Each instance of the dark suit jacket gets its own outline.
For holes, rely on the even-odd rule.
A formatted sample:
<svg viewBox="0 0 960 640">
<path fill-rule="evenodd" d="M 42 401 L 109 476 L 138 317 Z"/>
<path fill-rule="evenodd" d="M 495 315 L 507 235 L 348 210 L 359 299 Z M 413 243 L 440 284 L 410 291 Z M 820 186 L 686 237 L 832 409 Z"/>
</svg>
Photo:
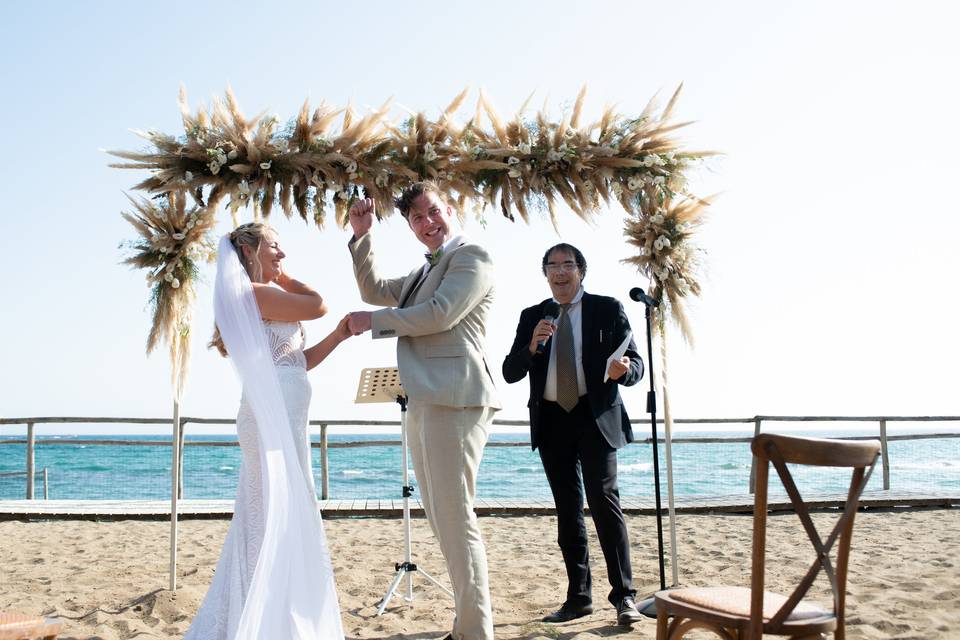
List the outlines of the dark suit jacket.
<svg viewBox="0 0 960 640">
<path fill-rule="evenodd" d="M 612 447 L 619 448 L 634 440 L 628 416 L 619 393 L 619 385 L 630 386 L 638 382 L 643 376 L 643 364 L 632 337 L 625 355 L 631 360 L 630 368 L 619 380 L 603 382 L 607 359 L 621 343 L 630 329 L 629 323 L 621 303 L 614 298 L 583 293 L 581 319 L 583 368 L 586 380 L 587 393 L 592 413 L 601 432 Z M 530 373 L 530 394 L 528 406 L 530 412 L 531 444 L 536 449 L 544 432 L 551 427 L 540 423 L 540 408 L 546 381 L 551 347 L 549 341 L 542 354 L 530 355 L 529 346 L 535 326 L 544 316 L 544 307 L 551 299 L 522 310 L 515 339 L 509 354 L 505 357 L 502 368 L 504 378 L 509 384 L 518 381 Z"/>
</svg>

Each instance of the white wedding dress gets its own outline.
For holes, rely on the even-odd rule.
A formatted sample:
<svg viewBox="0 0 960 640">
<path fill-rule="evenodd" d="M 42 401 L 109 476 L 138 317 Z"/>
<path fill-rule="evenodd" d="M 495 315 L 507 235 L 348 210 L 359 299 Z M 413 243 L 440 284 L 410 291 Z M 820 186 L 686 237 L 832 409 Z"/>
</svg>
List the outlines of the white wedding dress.
<svg viewBox="0 0 960 640">
<path fill-rule="evenodd" d="M 343 636 L 331 561 L 318 510 L 317 519 L 320 524 L 315 540 L 302 540 L 303 528 L 284 531 L 273 542 L 313 556 L 310 560 L 319 561 L 322 575 L 309 577 L 310 584 L 298 584 L 287 571 L 280 570 L 281 575 L 272 575 L 274 566 L 260 566 L 266 526 L 265 480 L 263 470 L 265 458 L 257 422 L 245 391 L 236 422 L 242 457 L 234 513 L 209 590 L 196 617 L 186 635 L 184 640 L 233 640 L 239 637 L 294 638 L 305 640 L 340 640 Z M 289 420 L 289 426 L 296 455 L 297 467 L 285 476 L 289 483 L 303 482 L 308 486 L 316 510 L 315 491 L 308 438 L 306 429 L 311 391 L 305 368 L 303 328 L 298 322 L 264 321 L 263 325 Z M 257 571 L 267 572 L 265 591 L 272 594 L 271 600 L 258 606 L 282 607 L 289 605 L 289 616 L 258 613 L 256 619 L 273 619 L 269 628 L 247 624 L 241 632 L 241 618 Z M 310 611 L 296 611 L 298 603 L 288 603 L 288 598 L 276 597 L 277 592 L 304 588 L 316 590 L 308 595 Z M 289 594 L 294 600 L 305 594 Z M 275 456 L 268 464 L 277 464 Z"/>
</svg>

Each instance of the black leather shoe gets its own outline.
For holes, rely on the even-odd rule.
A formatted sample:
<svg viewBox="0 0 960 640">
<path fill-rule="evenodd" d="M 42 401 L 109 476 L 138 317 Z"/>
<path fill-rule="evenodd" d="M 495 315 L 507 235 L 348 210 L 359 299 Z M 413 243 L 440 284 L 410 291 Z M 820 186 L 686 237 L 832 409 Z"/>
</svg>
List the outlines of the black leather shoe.
<svg viewBox="0 0 960 640">
<path fill-rule="evenodd" d="M 542 619 L 543 622 L 552 623 L 560 623 L 570 621 L 591 614 L 593 610 L 592 604 L 579 605 L 564 603 L 559 610 L 549 614 Z"/>
<path fill-rule="evenodd" d="M 642 614 L 637 610 L 635 602 L 632 597 L 624 597 L 617 606 L 617 622 L 619 625 L 628 626 L 641 621 L 643 618 Z"/>
</svg>

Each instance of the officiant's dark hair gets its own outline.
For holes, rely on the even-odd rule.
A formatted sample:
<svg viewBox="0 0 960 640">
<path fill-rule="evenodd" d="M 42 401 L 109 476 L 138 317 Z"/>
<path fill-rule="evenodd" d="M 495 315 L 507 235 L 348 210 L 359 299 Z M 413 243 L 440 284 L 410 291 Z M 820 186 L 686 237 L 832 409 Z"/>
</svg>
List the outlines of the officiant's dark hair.
<svg viewBox="0 0 960 640">
<path fill-rule="evenodd" d="M 447 198 L 440 189 L 437 184 L 431 181 L 420 181 L 413 184 L 403 190 L 400 196 L 395 199 L 394 204 L 404 218 L 408 217 L 410 209 L 414 200 L 425 193 L 434 193 L 445 204 L 449 205 Z"/>
<path fill-rule="evenodd" d="M 551 254 L 556 251 L 563 251 L 571 253 L 573 255 L 581 275 L 581 281 L 587 273 L 587 264 L 584 256 L 581 251 L 572 245 L 565 243 L 559 243 L 549 248 L 545 253 L 542 260 L 542 271 L 545 276 L 548 261 Z"/>
</svg>

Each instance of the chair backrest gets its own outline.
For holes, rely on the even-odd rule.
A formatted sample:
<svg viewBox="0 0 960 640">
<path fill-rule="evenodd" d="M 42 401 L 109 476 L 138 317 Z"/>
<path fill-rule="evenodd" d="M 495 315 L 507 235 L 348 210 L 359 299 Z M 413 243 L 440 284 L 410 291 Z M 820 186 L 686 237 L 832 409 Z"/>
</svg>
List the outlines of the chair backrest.
<svg viewBox="0 0 960 640">
<path fill-rule="evenodd" d="M 860 497 L 869 479 L 880 452 L 879 440 L 849 441 L 793 437 L 774 434 L 760 434 L 753 439 L 751 447 L 753 454 L 758 458 L 754 513 L 751 619 L 752 637 L 759 638 L 763 632 L 778 633 L 783 623 L 806 594 L 821 570 L 828 576 L 833 594 L 834 613 L 837 619 L 838 637 L 842 637 L 848 558 L 854 519 Z M 776 469 L 783 485 L 816 553 L 816 558 L 799 584 L 764 628 L 762 614 L 764 583 L 766 523 L 769 468 L 771 462 Z M 788 463 L 803 465 L 831 467 L 843 467 L 852 469 L 851 480 L 843 513 L 826 539 L 822 539 L 814 526 L 808 510 L 787 467 Z M 835 571 L 830 559 L 830 551 L 838 539 Z"/>
</svg>

